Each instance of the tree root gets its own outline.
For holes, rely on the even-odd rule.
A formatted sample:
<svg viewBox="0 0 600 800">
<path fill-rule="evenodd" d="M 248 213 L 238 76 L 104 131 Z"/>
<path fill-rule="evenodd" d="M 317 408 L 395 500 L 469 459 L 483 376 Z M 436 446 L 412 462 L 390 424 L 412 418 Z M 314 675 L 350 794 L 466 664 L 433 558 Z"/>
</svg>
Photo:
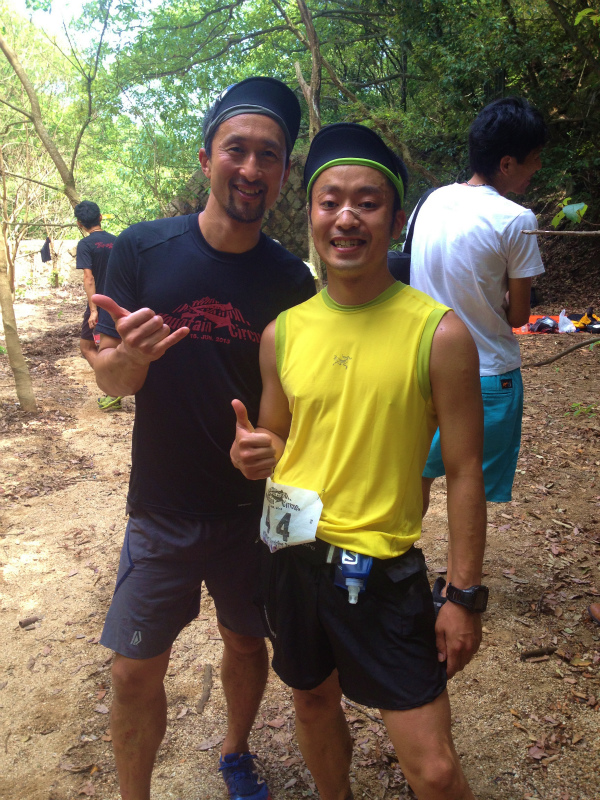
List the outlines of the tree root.
<svg viewBox="0 0 600 800">
<path fill-rule="evenodd" d="M 522 364 L 522 368 L 529 368 L 538 367 L 550 364 L 575 350 L 600 341 L 600 337 L 589 339 L 574 345 L 564 350 L 548 359 L 538 362 Z"/>
</svg>

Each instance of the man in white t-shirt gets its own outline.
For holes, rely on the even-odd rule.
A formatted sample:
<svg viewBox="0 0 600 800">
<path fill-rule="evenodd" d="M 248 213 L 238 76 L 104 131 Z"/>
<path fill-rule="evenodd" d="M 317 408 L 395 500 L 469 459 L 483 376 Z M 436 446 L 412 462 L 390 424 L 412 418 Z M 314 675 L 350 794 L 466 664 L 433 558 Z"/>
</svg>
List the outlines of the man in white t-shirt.
<svg viewBox="0 0 600 800">
<path fill-rule="evenodd" d="M 469 328 L 478 348 L 485 423 L 484 452 L 484 475 L 487 501 L 509 502 L 520 447 L 523 389 L 520 371 L 521 358 L 518 342 L 511 329 L 529 321 L 531 278 L 544 272 L 536 237 L 521 232 L 538 227 L 534 213 L 506 198 L 507 193 L 523 194 L 533 175 L 541 166 L 540 156 L 547 137 L 547 129 L 541 114 L 523 98 L 503 98 L 485 107 L 472 124 L 469 134 L 469 154 L 472 176 L 467 182 L 443 187 L 432 193 L 424 203 L 416 220 L 411 255 L 411 285 L 452 308 Z M 431 484 L 435 478 L 445 474 L 438 432 L 434 438 L 423 476 L 424 514 L 428 507 Z"/>
</svg>

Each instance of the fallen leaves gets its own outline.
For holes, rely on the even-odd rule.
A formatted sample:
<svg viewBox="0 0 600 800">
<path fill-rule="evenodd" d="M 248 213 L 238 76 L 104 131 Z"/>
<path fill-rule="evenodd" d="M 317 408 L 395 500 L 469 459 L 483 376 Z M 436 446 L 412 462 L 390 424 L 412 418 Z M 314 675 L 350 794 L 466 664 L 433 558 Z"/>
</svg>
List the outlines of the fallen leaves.
<svg viewBox="0 0 600 800">
<path fill-rule="evenodd" d="M 91 660 L 83 662 L 70 674 L 76 675 L 74 674 L 76 674 L 84 667 L 93 665 L 95 662 Z"/>
<path fill-rule="evenodd" d="M 223 742 L 224 738 L 224 734 L 218 734 L 204 740 L 198 745 L 197 745 L 196 749 L 200 751 L 205 751 L 210 750 L 219 745 Z"/>
<path fill-rule="evenodd" d="M 76 765 L 69 762 L 63 762 L 60 764 L 60 768 L 71 773 L 78 773 L 89 772 L 96 766 L 93 762 L 85 764 L 80 765 Z"/>
<path fill-rule="evenodd" d="M 515 568 L 511 566 L 511 568 L 503 570 L 503 577 L 508 579 L 515 583 L 520 584 L 528 584 L 529 580 L 524 578 L 520 578 L 515 575 Z"/>
<path fill-rule="evenodd" d="M 295 765 L 302 764 L 301 758 L 294 756 L 285 755 L 281 757 L 280 761 L 284 767 L 288 768 Z"/>
<path fill-rule="evenodd" d="M 514 727 L 526 733 L 529 733 L 528 729 L 523 725 L 519 722 L 514 721 L 513 724 Z"/>
<path fill-rule="evenodd" d="M 571 666 L 578 667 L 586 667 L 590 666 L 592 662 L 591 659 L 585 659 L 574 657 L 569 662 Z"/>
<path fill-rule="evenodd" d="M 202 694 L 196 706 L 196 712 L 201 715 L 210 697 L 212 686 L 213 675 L 212 670 L 212 665 L 207 662 L 202 669 Z"/>
<path fill-rule="evenodd" d="M 528 749 L 528 755 L 532 758 L 537 760 L 548 757 L 546 753 L 540 746 L 536 744 Z"/>
</svg>

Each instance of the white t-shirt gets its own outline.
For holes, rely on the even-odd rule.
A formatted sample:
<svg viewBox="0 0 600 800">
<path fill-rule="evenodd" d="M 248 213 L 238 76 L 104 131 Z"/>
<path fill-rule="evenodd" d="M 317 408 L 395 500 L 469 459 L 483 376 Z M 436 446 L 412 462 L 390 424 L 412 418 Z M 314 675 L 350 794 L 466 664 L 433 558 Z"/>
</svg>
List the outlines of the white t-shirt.
<svg viewBox="0 0 600 800">
<path fill-rule="evenodd" d="M 538 228 L 533 212 L 501 196 L 494 188 L 486 186 L 473 187 L 455 183 L 436 190 L 424 202 L 417 217 L 411 251 L 411 285 L 452 308 L 468 327 L 476 343 L 480 361 L 480 376 L 503 374 L 519 367 L 521 363 L 520 349 L 502 306 L 508 286 L 508 278 L 527 278 L 544 273 L 544 269 L 535 235 L 524 235 L 520 231 Z"/>
</svg>

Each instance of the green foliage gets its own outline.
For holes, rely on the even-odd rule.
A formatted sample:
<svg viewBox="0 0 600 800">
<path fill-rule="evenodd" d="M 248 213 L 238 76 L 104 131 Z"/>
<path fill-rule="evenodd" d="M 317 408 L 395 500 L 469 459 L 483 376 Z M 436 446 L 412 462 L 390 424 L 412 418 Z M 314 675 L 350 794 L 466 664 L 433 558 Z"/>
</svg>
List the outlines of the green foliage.
<svg viewBox="0 0 600 800">
<path fill-rule="evenodd" d="M 595 417 L 596 415 L 597 404 L 593 403 L 586 406 L 580 402 L 572 403 L 570 409 L 563 416 L 570 416 L 577 417 L 581 415 L 587 417 Z"/>
<path fill-rule="evenodd" d="M 582 202 L 578 203 L 568 203 L 572 198 L 568 197 L 558 204 L 560 210 L 551 221 L 552 227 L 556 228 L 563 219 L 567 219 L 574 224 L 580 224 L 588 208 L 587 204 Z"/>
<path fill-rule="evenodd" d="M 595 25 L 600 25 L 600 14 L 591 8 L 587 8 L 582 10 L 577 14 L 575 18 L 574 25 L 579 25 L 583 19 L 587 18 L 590 21 Z"/>
<path fill-rule="evenodd" d="M 25 0 L 25 4 L 27 9 L 34 12 L 39 11 L 50 12 L 52 3 L 51 0 Z"/>
<path fill-rule="evenodd" d="M 409 147 L 410 156 L 444 183 L 469 177 L 466 148 L 468 126 L 480 109 L 495 98 L 512 94 L 526 96 L 545 113 L 552 135 L 532 187 L 552 198 L 570 195 L 590 201 L 598 189 L 600 110 L 596 100 L 600 86 L 600 43 L 597 30 L 600 14 L 576 0 L 562 0 L 560 20 L 545 0 L 366 0 L 311 0 L 310 7 L 322 54 L 358 103 L 341 92 L 324 68 L 321 101 L 322 122 L 365 121 L 361 103 Z M 304 108 L 297 153 L 308 149 L 307 110 L 296 77 L 296 61 L 306 80 L 310 78 L 311 56 L 300 37 L 307 35 L 295 0 L 113 0 L 94 92 L 92 116 L 74 167 L 81 196 L 94 200 L 113 217 L 108 228 L 115 232 L 133 221 L 161 216 L 196 168 L 204 112 L 218 93 L 229 84 L 257 73 L 281 78 L 294 88 Z M 3 24 L 10 28 L 22 62 L 33 77 L 49 127 L 63 153 L 68 153 L 88 112 L 85 75 L 92 69 L 94 50 L 104 23 L 108 0 L 91 0 L 69 27 L 70 44 L 61 38 L 56 49 L 29 24 L 6 11 L 0 0 Z M 586 202 L 561 201 L 553 226 L 565 218 L 577 225 L 587 210 Z M 19 88 L 0 55 L 0 100 L 10 88 L 15 106 L 22 102 Z M 408 197 L 408 209 L 429 184 L 414 171 Z M 56 218 L 71 222 L 71 211 L 63 197 L 52 195 Z M 30 135 L 29 146 L 41 165 L 47 156 Z M 49 0 L 27 0 L 29 10 L 49 9 Z M 17 117 L 4 106 L 0 111 L 0 128 Z M 25 141 L 26 124 L 13 130 L 15 146 Z M 44 179 L 51 184 L 57 182 L 51 166 Z"/>
</svg>

